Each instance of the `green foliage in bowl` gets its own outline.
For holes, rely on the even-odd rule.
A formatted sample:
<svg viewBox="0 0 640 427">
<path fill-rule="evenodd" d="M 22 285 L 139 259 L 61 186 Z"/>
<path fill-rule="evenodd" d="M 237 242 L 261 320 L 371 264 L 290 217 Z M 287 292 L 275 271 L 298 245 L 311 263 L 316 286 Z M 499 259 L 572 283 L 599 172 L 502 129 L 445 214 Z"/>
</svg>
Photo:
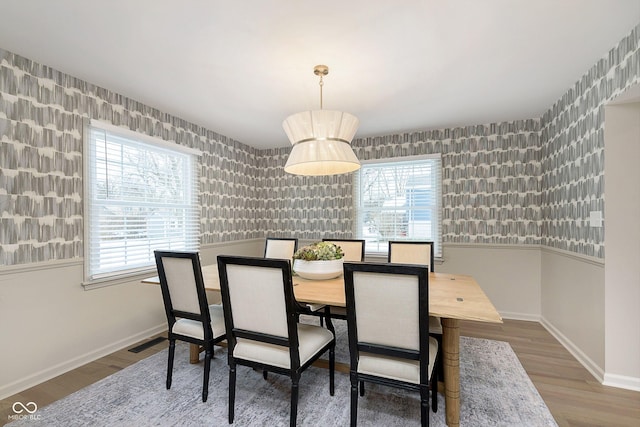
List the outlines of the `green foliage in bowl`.
<svg viewBox="0 0 640 427">
<path fill-rule="evenodd" d="M 335 244 L 330 242 L 317 242 L 310 245 L 302 247 L 295 252 L 293 259 L 298 259 L 307 261 L 324 260 L 335 260 L 343 258 L 344 254 L 341 248 Z"/>
</svg>

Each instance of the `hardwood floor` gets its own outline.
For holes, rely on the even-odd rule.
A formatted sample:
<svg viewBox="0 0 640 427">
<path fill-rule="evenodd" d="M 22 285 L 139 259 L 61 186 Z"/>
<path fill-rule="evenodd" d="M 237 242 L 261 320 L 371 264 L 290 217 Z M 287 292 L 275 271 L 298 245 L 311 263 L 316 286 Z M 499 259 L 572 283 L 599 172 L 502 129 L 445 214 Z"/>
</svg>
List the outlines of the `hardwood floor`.
<svg viewBox="0 0 640 427">
<path fill-rule="evenodd" d="M 589 426 L 624 427 L 638 427 L 640 423 L 640 393 L 604 386 L 598 383 L 540 324 L 533 322 L 506 320 L 503 324 L 497 325 L 473 322 L 462 322 L 461 335 L 499 340 L 509 342 L 556 420 L 559 426 L 585 427 Z M 13 414 L 12 406 L 14 402 L 33 402 L 42 407 L 118 371 L 167 347 L 166 340 L 138 353 L 133 353 L 123 349 L 1 401 L 0 406 L 0 426 L 10 421 L 8 416 Z"/>
</svg>

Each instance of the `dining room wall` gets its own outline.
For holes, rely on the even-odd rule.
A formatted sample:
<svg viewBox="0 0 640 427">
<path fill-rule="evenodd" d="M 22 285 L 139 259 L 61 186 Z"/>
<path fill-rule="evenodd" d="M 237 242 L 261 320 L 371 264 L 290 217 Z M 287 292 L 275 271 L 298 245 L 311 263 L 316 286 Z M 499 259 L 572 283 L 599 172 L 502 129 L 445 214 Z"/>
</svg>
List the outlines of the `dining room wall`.
<svg viewBox="0 0 640 427">
<path fill-rule="evenodd" d="M 590 213 L 611 211 L 606 205 L 605 188 L 605 156 L 609 142 L 605 138 L 606 121 L 605 108 L 611 101 L 640 81 L 640 23 L 633 30 L 582 75 L 542 116 L 541 127 L 543 210 L 541 231 L 543 239 L 541 313 L 542 322 L 601 382 L 606 372 L 606 354 L 617 354 L 629 361 L 640 360 L 640 354 L 637 349 L 630 353 L 623 342 L 606 341 L 605 333 L 613 319 L 605 316 L 605 230 L 613 223 L 604 215 L 604 227 L 595 227 L 590 224 Z M 626 382 L 640 384 L 634 362 L 625 364 L 634 368 L 618 374 L 622 377 L 628 376 Z M 618 190 L 607 185 L 607 193 Z M 607 171 L 614 166 L 609 158 Z M 625 387 L 626 383 L 622 382 L 614 385 Z"/>
<path fill-rule="evenodd" d="M 250 239 L 262 236 L 257 224 L 261 203 L 256 192 L 256 149 L 126 97 L 7 51 L 0 49 L 0 167 L 0 208 L 2 212 L 0 234 L 0 264 L 14 265 L 55 260 L 81 258 L 83 254 L 82 134 L 84 118 L 117 126 L 200 151 L 201 244 Z"/>
<path fill-rule="evenodd" d="M 604 160 L 605 148 L 604 132 L 605 128 L 605 105 L 639 80 L 639 48 L 640 24 L 579 78 L 541 117 L 542 180 L 544 213 L 542 227 L 543 245 L 601 259 L 605 257 L 604 227 L 596 228 L 589 226 L 590 212 L 604 212 L 605 205 L 604 190 L 605 164 Z"/>
<path fill-rule="evenodd" d="M 166 319 L 158 288 L 140 285 L 140 276 L 113 285 L 90 290 L 83 289 L 83 235 L 84 219 L 82 185 L 82 123 L 85 117 L 200 150 L 201 254 L 204 262 L 212 263 L 218 253 L 259 254 L 263 233 L 257 226 L 261 205 L 257 191 L 256 149 L 131 99 L 0 48 L 0 341 L 4 347 L 0 357 L 0 398 L 12 394 L 121 348 L 126 347 L 166 328 Z"/>
<path fill-rule="evenodd" d="M 443 243 L 526 244 L 540 245 L 541 207 L 541 179 L 539 135 L 539 120 L 531 119 L 517 121 L 438 130 L 422 131 L 367 138 L 356 138 L 352 143 L 356 156 L 364 161 L 430 154 L 442 154 L 442 223 Z M 339 234 L 335 237 L 347 237 L 355 232 L 353 176 L 309 177 L 288 175 L 283 170 L 289 148 L 265 150 L 258 160 L 260 176 L 258 184 L 262 186 L 266 208 L 261 223 L 266 233 L 277 233 L 284 230 L 306 239 L 318 239 L 328 234 Z"/>
<path fill-rule="evenodd" d="M 640 167 L 640 83 L 628 90 L 605 107 L 606 122 L 605 139 L 607 178 L 606 184 L 607 204 L 605 215 L 608 220 L 604 299 L 605 327 L 605 350 L 606 372 L 604 384 L 623 383 L 640 392 L 640 270 L 637 265 L 640 258 L 640 194 Z"/>
</svg>

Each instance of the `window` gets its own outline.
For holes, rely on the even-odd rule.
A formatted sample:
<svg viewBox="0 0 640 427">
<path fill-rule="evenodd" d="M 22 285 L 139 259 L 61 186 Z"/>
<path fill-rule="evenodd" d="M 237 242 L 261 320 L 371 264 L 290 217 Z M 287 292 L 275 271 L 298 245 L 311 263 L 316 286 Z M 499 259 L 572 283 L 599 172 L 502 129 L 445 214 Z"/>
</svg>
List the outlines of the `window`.
<svg viewBox="0 0 640 427">
<path fill-rule="evenodd" d="M 116 276 L 146 270 L 155 265 L 154 250 L 197 250 L 199 243 L 199 223 L 198 200 L 197 151 L 107 125 L 87 126 L 85 133 L 85 278 L 89 283 Z"/>
<path fill-rule="evenodd" d="M 425 240 L 434 242 L 434 256 L 442 257 L 441 236 L 441 156 L 436 155 L 409 157 L 371 162 L 363 162 L 361 169 L 355 175 L 354 187 L 356 204 L 356 236 L 366 240 L 366 249 L 368 254 L 387 254 L 389 240 Z"/>
</svg>

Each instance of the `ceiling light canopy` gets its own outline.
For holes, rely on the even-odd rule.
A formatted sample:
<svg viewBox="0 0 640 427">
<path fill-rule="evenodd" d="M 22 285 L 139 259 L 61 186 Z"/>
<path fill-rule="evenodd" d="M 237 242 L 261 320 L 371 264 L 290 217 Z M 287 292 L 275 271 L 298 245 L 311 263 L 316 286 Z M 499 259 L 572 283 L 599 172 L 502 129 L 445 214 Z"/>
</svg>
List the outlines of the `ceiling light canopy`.
<svg viewBox="0 0 640 427">
<path fill-rule="evenodd" d="M 317 65 L 314 69 L 314 74 L 320 76 L 320 110 L 307 111 L 294 114 L 286 118 L 283 123 L 283 128 L 293 146 L 284 169 L 287 173 L 312 176 L 341 174 L 355 171 L 360 168 L 360 164 L 350 145 L 358 127 L 359 121 L 356 117 L 348 113 L 337 111 L 323 110 L 323 101 L 322 97 L 323 79 L 328 73 L 328 67 L 324 65 Z"/>
</svg>

